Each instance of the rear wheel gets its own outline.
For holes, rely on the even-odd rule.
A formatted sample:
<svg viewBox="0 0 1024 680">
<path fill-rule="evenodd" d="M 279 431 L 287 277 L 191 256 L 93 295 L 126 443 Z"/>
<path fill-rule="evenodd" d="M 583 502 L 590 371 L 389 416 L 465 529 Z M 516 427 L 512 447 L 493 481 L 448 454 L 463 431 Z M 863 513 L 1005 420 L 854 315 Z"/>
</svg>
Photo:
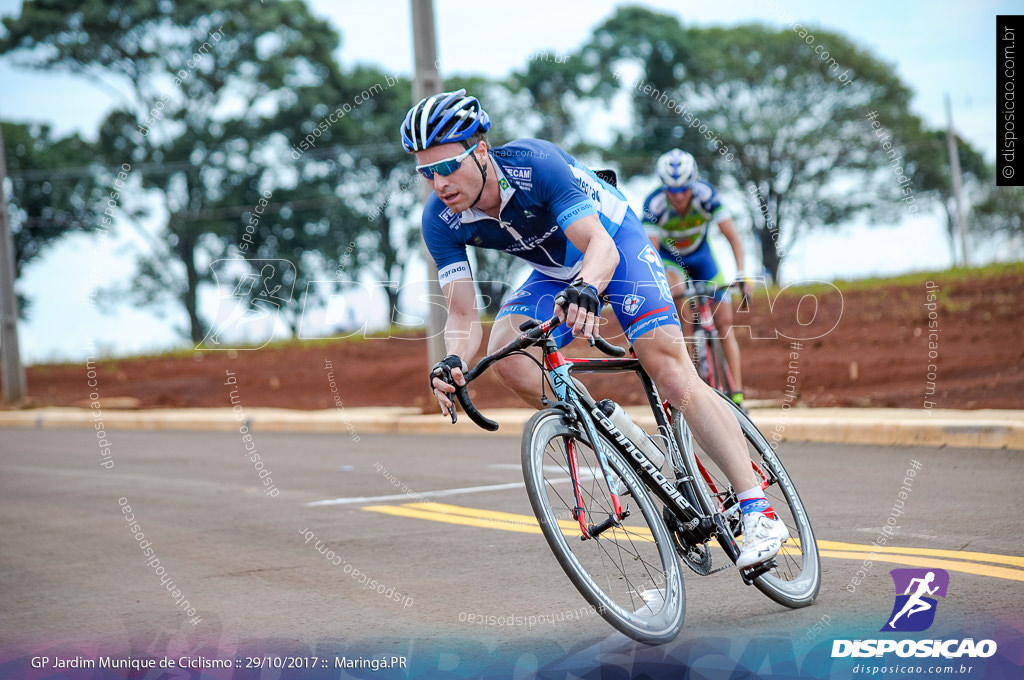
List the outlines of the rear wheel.
<svg viewBox="0 0 1024 680">
<path fill-rule="evenodd" d="M 778 456 L 745 412 L 729 399 L 725 398 L 743 433 L 755 471 L 776 514 L 787 526 L 790 536 L 776 557 L 776 567 L 754 579 L 754 585 L 773 600 L 788 607 L 797 608 L 809 605 L 814 601 L 820 589 L 821 573 L 820 560 L 814 535 L 807 513 L 790 477 Z M 683 458 L 681 462 L 684 470 L 696 479 L 695 486 L 702 497 L 708 511 L 722 512 L 733 537 L 741 537 L 740 507 L 735 490 L 709 455 L 700 449 L 689 433 L 678 410 L 673 409 L 672 426 Z"/>
<path fill-rule="evenodd" d="M 683 625 L 685 598 L 681 567 L 663 517 L 633 470 L 605 439 L 600 440 L 608 465 L 630 491 L 619 499 L 629 515 L 597 536 L 585 540 L 575 508 L 583 507 L 583 522 L 591 527 L 615 517 L 614 505 L 597 454 L 577 429 L 567 424 L 561 411 L 549 410 L 536 413 L 525 428 L 522 449 L 522 460 L 527 492 L 545 538 L 568 577 L 591 605 L 615 628 L 637 641 L 656 644 L 674 639 Z M 574 492 L 570 470 L 575 467 L 579 483 L 577 496 Z"/>
</svg>

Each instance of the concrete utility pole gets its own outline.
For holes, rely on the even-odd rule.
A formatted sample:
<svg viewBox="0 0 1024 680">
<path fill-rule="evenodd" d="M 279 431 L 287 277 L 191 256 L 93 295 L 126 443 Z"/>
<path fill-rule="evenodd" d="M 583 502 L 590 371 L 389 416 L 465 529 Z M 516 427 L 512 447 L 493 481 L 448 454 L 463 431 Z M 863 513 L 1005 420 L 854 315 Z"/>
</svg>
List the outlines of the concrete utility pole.
<svg viewBox="0 0 1024 680">
<path fill-rule="evenodd" d="M 962 179 L 957 145 L 953 127 L 952 112 L 950 98 L 947 93 L 946 98 L 947 117 L 948 119 L 947 138 L 952 180 L 952 188 L 955 200 L 957 228 L 962 256 L 962 266 L 969 267 L 969 258 L 967 249 L 966 224 L 961 195 L 962 189 Z"/>
<path fill-rule="evenodd" d="M 18 319 L 17 301 L 14 288 L 15 275 L 13 242 L 9 227 L 7 205 L 4 187 L 6 179 L 6 164 L 2 129 L 0 129 L 0 371 L 2 371 L 2 397 L 9 402 L 17 402 L 24 398 L 26 393 L 26 378 L 24 368 L 20 360 L 17 323 Z"/>
<path fill-rule="evenodd" d="M 433 0 L 410 0 L 411 4 L 412 23 L 415 63 L 415 73 L 413 85 L 413 93 L 414 103 L 429 95 L 443 90 L 443 83 L 438 70 L 435 23 Z M 446 318 L 444 297 L 439 285 L 433 260 L 423 243 L 422 250 L 427 266 L 428 295 L 430 300 L 427 328 L 428 368 L 447 355 L 443 334 Z M 420 183 L 421 198 L 425 201 L 432 192 L 426 184 Z"/>
</svg>

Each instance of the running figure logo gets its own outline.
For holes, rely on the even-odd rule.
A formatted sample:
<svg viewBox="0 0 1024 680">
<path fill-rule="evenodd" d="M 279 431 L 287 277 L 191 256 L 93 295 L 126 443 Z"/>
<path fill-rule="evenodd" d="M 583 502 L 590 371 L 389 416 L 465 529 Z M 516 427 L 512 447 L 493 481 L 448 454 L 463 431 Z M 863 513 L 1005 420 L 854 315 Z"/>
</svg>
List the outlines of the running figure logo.
<svg viewBox="0 0 1024 680">
<path fill-rule="evenodd" d="M 890 573 L 894 581 L 897 594 L 892 612 L 887 623 L 880 631 L 892 631 L 911 632 L 924 631 L 933 624 L 938 601 L 933 596 L 946 597 L 949 581 L 949 573 L 941 569 L 894 569 Z"/>
</svg>

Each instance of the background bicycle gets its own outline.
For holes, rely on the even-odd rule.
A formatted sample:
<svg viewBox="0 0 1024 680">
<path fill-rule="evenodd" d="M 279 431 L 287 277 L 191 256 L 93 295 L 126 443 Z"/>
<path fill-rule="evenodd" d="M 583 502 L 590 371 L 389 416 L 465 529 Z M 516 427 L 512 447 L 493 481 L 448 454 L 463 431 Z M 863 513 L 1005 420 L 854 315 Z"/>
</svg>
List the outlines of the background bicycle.
<svg viewBox="0 0 1024 680">
<path fill-rule="evenodd" d="M 689 331 L 690 353 L 699 374 L 710 386 L 726 395 L 732 400 L 741 392 L 734 379 L 724 352 L 723 342 L 714 323 L 714 297 L 720 291 L 740 286 L 738 282 L 725 286 L 717 286 L 711 282 L 686 279 L 684 291 L 678 296 L 688 300 L 691 313 L 689 319 L 684 319 L 684 331 Z M 728 303 L 728 297 L 722 303 Z"/>
</svg>

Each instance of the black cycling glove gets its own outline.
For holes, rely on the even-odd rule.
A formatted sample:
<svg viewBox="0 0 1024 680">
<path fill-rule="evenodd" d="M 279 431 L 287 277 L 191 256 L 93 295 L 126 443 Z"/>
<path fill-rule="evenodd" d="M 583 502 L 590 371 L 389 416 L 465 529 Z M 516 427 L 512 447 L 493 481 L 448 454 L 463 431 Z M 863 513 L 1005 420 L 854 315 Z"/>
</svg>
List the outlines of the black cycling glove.
<svg viewBox="0 0 1024 680">
<path fill-rule="evenodd" d="M 449 384 L 456 385 L 450 371 L 454 368 L 460 368 L 464 375 L 469 371 L 468 367 L 464 361 L 457 355 L 449 355 L 435 364 L 430 371 L 429 380 L 431 390 L 434 390 L 433 379 L 436 377 Z"/>
<path fill-rule="evenodd" d="M 567 314 L 570 304 L 576 303 L 581 311 L 590 312 L 599 317 L 602 303 L 599 293 L 595 287 L 579 278 L 562 291 L 555 299 L 555 304 L 562 307 Z"/>
</svg>

